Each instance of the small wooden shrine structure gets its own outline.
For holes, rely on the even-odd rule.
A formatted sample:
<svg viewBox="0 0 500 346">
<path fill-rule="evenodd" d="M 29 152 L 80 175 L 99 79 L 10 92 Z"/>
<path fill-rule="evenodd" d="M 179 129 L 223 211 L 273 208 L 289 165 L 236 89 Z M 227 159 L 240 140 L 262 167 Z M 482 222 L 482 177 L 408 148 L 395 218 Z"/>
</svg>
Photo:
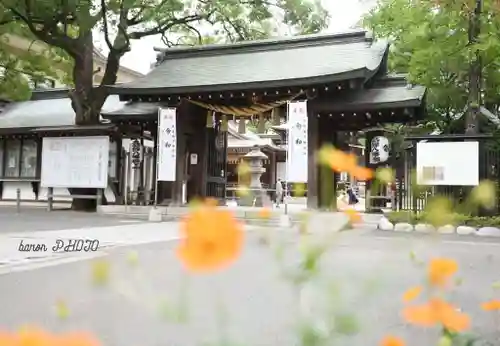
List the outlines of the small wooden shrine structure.
<svg viewBox="0 0 500 346">
<path fill-rule="evenodd" d="M 177 111 L 177 146 L 176 181 L 158 183 L 158 201 L 179 203 L 196 197 L 212 197 L 224 199 L 226 195 L 228 146 L 227 121 L 243 119 L 253 116 L 267 117 L 272 109 L 283 109 L 289 101 L 307 100 L 308 130 L 308 206 L 316 208 L 330 205 L 335 194 L 335 182 L 332 190 L 321 187 L 324 181 L 337 181 L 338 175 L 318 167 L 315 153 L 324 143 L 336 144 L 338 131 L 354 131 L 384 123 L 411 123 L 423 118 L 425 107 L 425 88 L 408 84 L 404 77 L 387 75 L 388 42 L 375 41 L 364 31 L 352 31 L 347 33 L 311 35 L 230 44 L 166 49 L 158 57 L 157 67 L 147 75 L 132 82 L 110 87 L 110 92 L 120 96 L 120 100 L 128 102 L 121 110 L 102 114 L 104 118 L 119 126 L 136 125 L 151 133 L 153 140 L 157 137 L 158 107 L 175 107 Z M 191 153 L 196 155 L 196 165 L 190 161 Z"/>
</svg>

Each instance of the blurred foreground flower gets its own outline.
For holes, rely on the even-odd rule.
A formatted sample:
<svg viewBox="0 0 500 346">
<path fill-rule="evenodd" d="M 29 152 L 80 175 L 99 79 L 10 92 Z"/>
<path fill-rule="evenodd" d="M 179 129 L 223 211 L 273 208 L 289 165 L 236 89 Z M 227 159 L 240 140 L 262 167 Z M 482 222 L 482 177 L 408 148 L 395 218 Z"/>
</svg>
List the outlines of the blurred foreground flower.
<svg viewBox="0 0 500 346">
<path fill-rule="evenodd" d="M 431 285 L 439 287 L 443 287 L 447 285 L 451 277 L 456 273 L 458 269 L 458 265 L 454 260 L 445 258 L 436 258 L 430 261 L 428 268 L 428 278 Z"/>
<path fill-rule="evenodd" d="M 101 259 L 97 260 L 92 263 L 92 280 L 95 285 L 103 285 L 107 283 L 109 279 L 110 266 L 108 261 Z"/>
<path fill-rule="evenodd" d="M 354 209 L 353 208 L 349 208 L 344 211 L 345 213 L 348 217 L 351 224 L 357 224 L 361 222 L 362 220 L 361 214 Z"/>
<path fill-rule="evenodd" d="M 423 290 L 421 286 L 418 286 L 411 288 L 404 293 L 403 297 L 403 301 L 407 303 L 412 301 L 418 298 Z"/>
<path fill-rule="evenodd" d="M 442 226 L 453 223 L 453 214 L 452 210 L 453 208 L 452 203 L 449 199 L 444 197 L 438 196 L 439 197 L 434 197 L 429 200 L 425 208 L 426 221 L 432 225 L 437 227 Z"/>
<path fill-rule="evenodd" d="M 203 205 L 191 210 L 184 220 L 181 226 L 182 239 L 177 250 L 178 257 L 187 268 L 195 272 L 206 272 L 215 270 L 223 267 L 229 264 L 235 260 L 241 252 L 243 241 L 243 227 L 241 223 L 236 220 L 234 216 L 230 211 L 216 208 L 216 203 L 212 201 L 206 201 Z"/>
<path fill-rule="evenodd" d="M 380 346 L 405 346 L 405 345 L 404 341 L 400 338 L 393 336 L 385 336 L 380 343 Z"/>
<path fill-rule="evenodd" d="M 64 319 L 68 318 L 70 313 L 67 304 L 62 300 L 58 300 L 56 303 L 55 307 L 55 311 L 58 318 L 63 319 Z M 1 343 L 0 346 L 2 346 Z"/>
<path fill-rule="evenodd" d="M 292 190 L 294 194 L 295 197 L 302 197 L 305 195 L 306 189 L 305 184 L 303 183 L 294 183 L 292 186 Z"/>
<path fill-rule="evenodd" d="M 414 305 L 405 307 L 402 314 L 406 321 L 413 324 L 426 327 L 441 326 L 450 331 L 455 332 L 460 332 L 470 328 L 470 319 L 468 315 L 461 312 L 457 308 L 440 297 L 432 296 L 427 302 L 421 305 Z M 441 289 L 446 287 L 452 276 L 458 271 L 458 265 L 454 260 L 445 258 L 435 258 L 429 263 L 427 271 L 428 280 L 431 287 Z M 403 299 L 407 301 L 415 299 L 421 292 L 421 287 L 409 289 L 405 294 Z"/>
<path fill-rule="evenodd" d="M 32 327 L 27 327 L 15 332 L 6 332 L 0 331 L 0 345 L 3 346 L 99 346 L 100 342 L 91 335 L 87 333 L 75 332 L 62 334 L 58 335 L 50 333 L 38 328 Z"/>
<path fill-rule="evenodd" d="M 259 218 L 265 219 L 269 219 L 272 215 L 271 209 L 269 208 L 263 208 L 259 210 L 258 214 Z"/>
<path fill-rule="evenodd" d="M 375 173 L 376 179 L 383 183 L 390 183 L 394 182 L 395 178 L 394 177 L 394 173 L 392 169 L 390 168 L 378 168 Z"/>
<path fill-rule="evenodd" d="M 324 145 L 319 151 L 318 154 L 318 159 L 320 164 L 328 166 L 333 170 L 337 172 L 346 172 L 352 177 L 360 181 L 364 181 L 372 179 L 374 175 L 372 170 L 368 168 L 361 166 L 357 165 L 357 157 L 351 153 L 347 153 L 337 149 L 332 146 L 328 146 Z"/>
<path fill-rule="evenodd" d="M 410 323 L 426 327 L 430 327 L 440 325 L 451 331 L 456 332 L 464 331 L 470 327 L 470 320 L 468 315 L 461 312 L 454 306 L 440 298 L 431 298 L 426 304 L 406 307 L 403 312 L 403 315 L 406 321 Z"/>
<path fill-rule="evenodd" d="M 496 196 L 496 190 L 495 183 L 487 180 L 484 180 L 479 183 L 479 185 L 474 188 L 471 193 L 471 198 L 472 202 L 476 204 L 485 208 L 490 209 L 495 206 Z"/>
<path fill-rule="evenodd" d="M 500 311 L 500 300 L 490 300 L 492 301 L 485 302 L 481 304 L 481 308 L 486 311 Z"/>
</svg>

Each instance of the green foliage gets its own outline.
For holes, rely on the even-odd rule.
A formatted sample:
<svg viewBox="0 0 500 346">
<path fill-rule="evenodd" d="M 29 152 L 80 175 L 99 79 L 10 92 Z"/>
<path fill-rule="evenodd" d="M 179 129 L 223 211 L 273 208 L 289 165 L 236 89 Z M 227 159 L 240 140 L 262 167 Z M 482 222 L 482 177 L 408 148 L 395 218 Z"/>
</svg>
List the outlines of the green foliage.
<svg viewBox="0 0 500 346">
<path fill-rule="evenodd" d="M 463 225 L 480 228 L 481 227 L 500 227 L 500 216 L 486 217 L 473 216 L 465 214 L 454 213 L 450 215 L 450 224 L 457 226 L 461 226 Z M 387 217 L 390 222 L 394 224 L 397 223 L 409 223 L 413 225 L 420 223 L 429 223 L 429 217 L 428 213 L 423 212 L 419 213 L 415 213 L 407 211 L 400 211 L 398 212 L 391 212 L 387 214 Z"/>
<path fill-rule="evenodd" d="M 496 13 L 495 0 L 484 0 L 484 11 L 482 16 L 481 35 L 476 44 L 469 44 L 468 32 L 470 9 L 467 2 L 460 1 L 404 0 L 380 0 L 377 7 L 364 20 L 365 27 L 373 30 L 376 36 L 390 38 L 392 45 L 389 62 L 391 71 L 399 73 L 408 73 L 411 81 L 428 87 L 428 104 L 429 120 L 434 121 L 443 132 L 457 132 L 456 118 L 462 116 L 467 106 L 468 78 L 469 64 L 473 58 L 475 50 L 479 50 L 483 65 L 484 105 L 495 113 L 500 105 L 500 58 L 500 42 L 499 38 L 500 18 Z M 458 126 L 459 131 L 463 132 L 464 126 Z"/>
<path fill-rule="evenodd" d="M 29 98 L 31 93 L 30 81 L 39 83 L 48 79 L 62 81 L 66 79 L 69 74 L 71 67 L 71 62 L 65 54 L 58 49 L 49 47 L 36 40 L 33 36 L 21 23 L 10 22 L 0 25 L 0 97 L 14 101 L 19 100 L 25 100 Z M 0 13 L 0 24 L 2 17 Z"/>
</svg>

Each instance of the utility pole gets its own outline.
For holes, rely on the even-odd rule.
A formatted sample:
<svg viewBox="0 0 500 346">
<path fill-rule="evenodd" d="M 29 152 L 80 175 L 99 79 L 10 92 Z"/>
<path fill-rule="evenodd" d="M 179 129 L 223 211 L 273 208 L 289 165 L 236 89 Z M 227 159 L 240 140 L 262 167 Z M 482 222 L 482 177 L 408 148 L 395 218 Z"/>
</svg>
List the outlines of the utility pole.
<svg viewBox="0 0 500 346">
<path fill-rule="evenodd" d="M 478 124 L 479 126 L 479 109 L 481 101 L 482 63 L 479 50 L 475 49 L 472 53 L 469 69 L 468 107 L 466 117 L 466 123 L 465 134 L 477 134 L 479 131 Z M 469 22 L 469 30 L 468 35 L 469 41 L 469 45 L 475 45 L 478 41 L 481 29 L 482 0 L 476 0 L 474 11 L 470 13 Z"/>
</svg>

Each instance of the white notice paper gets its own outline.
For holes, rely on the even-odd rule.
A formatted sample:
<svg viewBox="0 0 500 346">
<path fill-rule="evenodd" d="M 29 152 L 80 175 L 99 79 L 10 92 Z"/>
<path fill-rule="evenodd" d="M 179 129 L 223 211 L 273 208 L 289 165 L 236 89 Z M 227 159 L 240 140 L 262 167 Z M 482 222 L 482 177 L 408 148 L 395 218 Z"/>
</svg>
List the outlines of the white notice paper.
<svg viewBox="0 0 500 346">
<path fill-rule="evenodd" d="M 479 185 L 479 143 L 475 141 L 465 142 L 421 142 L 417 143 L 416 163 L 417 183 L 420 185 L 435 186 L 475 186 Z"/>
<path fill-rule="evenodd" d="M 307 183 L 308 173 L 308 129 L 307 106 L 307 101 L 299 101 L 297 102 L 290 102 L 288 105 L 287 117 L 288 131 L 287 135 L 288 143 L 287 168 L 287 182 L 294 182 Z"/>
<path fill-rule="evenodd" d="M 41 187 L 64 188 L 106 188 L 108 184 L 109 136 L 90 136 L 88 137 L 56 137 L 58 138 L 47 137 L 43 138 L 42 153 L 41 182 Z"/>
<path fill-rule="evenodd" d="M 176 108 L 168 108 L 164 109 L 160 108 L 158 118 L 158 137 L 157 148 L 158 152 L 157 179 L 159 181 L 176 181 L 176 160 L 177 144 L 176 121 Z"/>
</svg>

